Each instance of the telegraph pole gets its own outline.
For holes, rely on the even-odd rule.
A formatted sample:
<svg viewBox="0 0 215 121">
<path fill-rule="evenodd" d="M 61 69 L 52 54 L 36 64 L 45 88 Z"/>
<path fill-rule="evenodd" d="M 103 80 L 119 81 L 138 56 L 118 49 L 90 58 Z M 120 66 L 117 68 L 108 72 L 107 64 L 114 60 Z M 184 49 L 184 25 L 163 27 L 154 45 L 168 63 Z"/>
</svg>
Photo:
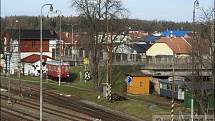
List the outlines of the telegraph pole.
<svg viewBox="0 0 215 121">
<path fill-rule="evenodd" d="M 108 91 L 109 93 L 108 98 L 109 96 L 108 100 L 112 102 L 111 88 L 112 84 L 111 86 L 111 80 L 112 76 L 111 78 L 112 68 L 112 52 L 113 48 L 112 39 L 112 34 L 110 37 L 110 43 L 108 42 L 109 40 L 109 36 L 108 31 L 109 33 L 109 27 L 108 14 L 108 10 L 109 0 L 106 0 L 106 7 L 105 5 L 106 9 L 106 31 L 107 35 L 106 33 L 107 37 L 107 50 L 108 54 L 107 65 L 107 83 L 109 91 Z"/>
<path fill-rule="evenodd" d="M 214 34 L 215 30 L 214 32 L 215 26 L 215 0 L 214 1 L 213 16 L 213 22 L 212 29 L 211 34 L 212 32 L 211 36 L 212 42 L 212 75 L 213 89 L 215 89 L 214 85 L 215 87 L 215 32 Z"/>
<path fill-rule="evenodd" d="M 171 108 L 171 121 L 175 120 L 174 119 L 174 98 L 175 84 L 175 52 L 173 52 L 172 65 L 172 95 Z"/>
<path fill-rule="evenodd" d="M 22 97 L 22 93 L 21 84 L 21 49 L 20 51 L 21 47 L 21 43 L 20 36 L 21 32 L 20 27 L 20 21 L 18 20 L 16 20 L 16 24 L 17 22 L 19 27 L 19 31 L 18 44 L 18 51 L 19 55 L 18 66 L 18 70 L 19 74 L 18 72 L 19 82 L 19 89 L 20 97 Z"/>
<path fill-rule="evenodd" d="M 196 50 L 195 42 L 194 42 L 196 39 L 196 33 L 195 28 L 196 30 L 195 21 L 195 11 L 197 6 L 198 8 L 199 4 L 198 0 L 195 0 L 193 6 L 193 32 L 192 47 L 192 58 L 191 56 L 192 60 L 192 78 L 191 76 L 192 80 L 191 93 L 192 94 L 191 103 L 191 121 L 193 121 L 193 110 L 194 106 L 193 108 L 194 104 L 193 105 L 194 99 L 193 101 L 194 97 L 194 88 L 193 84 L 194 86 L 194 81 L 196 74 L 195 69 L 196 69 L 195 67 L 200 65 L 196 65 L 195 61 L 194 63 L 195 55 L 195 48 Z"/>
</svg>

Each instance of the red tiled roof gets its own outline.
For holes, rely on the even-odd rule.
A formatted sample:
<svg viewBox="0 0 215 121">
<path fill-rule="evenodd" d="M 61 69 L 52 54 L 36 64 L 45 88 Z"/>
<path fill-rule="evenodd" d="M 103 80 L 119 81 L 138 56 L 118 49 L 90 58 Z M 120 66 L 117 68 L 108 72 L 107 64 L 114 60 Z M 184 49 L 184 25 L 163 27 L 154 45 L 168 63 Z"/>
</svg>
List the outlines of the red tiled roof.
<svg viewBox="0 0 215 121">
<path fill-rule="evenodd" d="M 190 43 L 188 39 L 188 42 L 185 38 L 181 37 L 172 38 L 170 37 L 161 37 L 158 41 L 157 39 L 157 43 L 165 43 L 177 54 L 190 54 L 192 50 L 191 44 Z"/>
<path fill-rule="evenodd" d="M 40 60 L 40 55 L 34 54 L 31 55 L 26 57 L 22 59 L 21 58 L 21 62 L 32 63 L 34 63 Z M 43 55 L 42 57 L 46 62 L 47 60 L 47 58 L 53 59 L 52 58 L 46 55 Z"/>
</svg>

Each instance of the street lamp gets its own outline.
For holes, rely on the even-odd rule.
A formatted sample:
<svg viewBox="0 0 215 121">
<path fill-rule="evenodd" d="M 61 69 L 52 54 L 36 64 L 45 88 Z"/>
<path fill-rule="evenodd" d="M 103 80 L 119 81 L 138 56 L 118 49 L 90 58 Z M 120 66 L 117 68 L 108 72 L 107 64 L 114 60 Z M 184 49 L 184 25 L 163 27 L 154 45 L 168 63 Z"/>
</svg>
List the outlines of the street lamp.
<svg viewBox="0 0 215 121">
<path fill-rule="evenodd" d="M 198 6 L 199 8 L 199 4 L 198 0 L 195 0 L 193 6 L 193 33 L 192 48 L 192 86 L 194 83 L 194 65 L 195 67 L 194 62 L 194 43 L 195 33 L 196 35 L 195 30 L 195 11 Z M 192 90 L 191 106 L 191 120 L 193 121 L 193 99 L 194 95 L 193 97 L 194 94 Z M 192 89 L 193 91 L 193 86 Z"/>
<path fill-rule="evenodd" d="M 50 11 L 53 11 L 53 6 L 52 5 L 54 4 L 45 4 L 41 6 L 40 22 L 40 121 L 42 121 L 42 52 L 43 54 L 42 45 L 42 26 L 43 28 L 42 23 L 42 14 L 43 16 L 42 11 L 45 6 L 50 6 Z"/>
<path fill-rule="evenodd" d="M 20 31 L 21 33 L 20 28 L 20 21 L 18 20 L 16 20 L 16 23 L 18 23 L 19 34 L 18 41 L 18 51 L 19 55 L 18 66 L 18 70 L 19 84 L 19 90 L 20 96 L 22 96 L 21 85 L 21 52 L 20 47 L 21 49 L 20 35 L 21 34 Z"/>
<path fill-rule="evenodd" d="M 61 79 L 61 65 L 62 61 L 61 50 L 62 46 L 61 48 L 61 33 L 62 35 L 61 31 L 62 33 L 61 26 L 61 22 L 62 12 L 59 10 L 54 11 L 57 13 L 59 12 L 60 18 L 60 33 L 59 37 L 60 35 L 59 40 L 60 38 L 59 42 L 60 46 L 59 47 L 59 56 L 60 54 L 59 61 L 60 59 L 59 66 L 59 85 L 60 87 Z"/>
<path fill-rule="evenodd" d="M 75 44 L 75 50 L 76 48 L 76 42 L 74 42 L 74 26 L 78 25 L 76 24 L 68 24 L 72 26 L 72 61 L 73 59 L 73 53 L 75 53 L 75 63 L 74 63 L 76 67 L 76 57 L 77 51 L 74 51 L 73 44 Z"/>
<path fill-rule="evenodd" d="M 195 0 L 193 6 L 193 24 L 195 24 L 195 11 L 198 6 L 199 8 L 199 4 L 198 0 Z"/>
</svg>

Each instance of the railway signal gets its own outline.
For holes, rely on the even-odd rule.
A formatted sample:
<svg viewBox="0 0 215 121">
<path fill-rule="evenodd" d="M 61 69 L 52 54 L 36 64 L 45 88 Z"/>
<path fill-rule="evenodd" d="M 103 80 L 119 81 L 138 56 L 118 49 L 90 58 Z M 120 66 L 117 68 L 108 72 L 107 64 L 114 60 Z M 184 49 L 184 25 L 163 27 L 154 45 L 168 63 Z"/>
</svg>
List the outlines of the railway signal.
<svg viewBox="0 0 215 121">
<path fill-rule="evenodd" d="M 85 80 L 88 81 L 90 80 L 91 76 L 90 75 L 90 71 L 85 71 L 84 76 Z"/>
</svg>

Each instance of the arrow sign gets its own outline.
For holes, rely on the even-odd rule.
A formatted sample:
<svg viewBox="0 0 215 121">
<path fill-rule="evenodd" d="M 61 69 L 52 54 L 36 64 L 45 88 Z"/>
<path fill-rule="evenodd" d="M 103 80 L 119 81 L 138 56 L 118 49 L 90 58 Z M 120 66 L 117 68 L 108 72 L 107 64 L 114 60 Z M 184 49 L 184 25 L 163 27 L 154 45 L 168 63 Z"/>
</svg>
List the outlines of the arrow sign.
<svg viewBox="0 0 215 121">
<path fill-rule="evenodd" d="M 134 77 L 128 76 L 127 81 L 128 85 L 129 84 L 132 82 L 133 78 Z"/>
</svg>

